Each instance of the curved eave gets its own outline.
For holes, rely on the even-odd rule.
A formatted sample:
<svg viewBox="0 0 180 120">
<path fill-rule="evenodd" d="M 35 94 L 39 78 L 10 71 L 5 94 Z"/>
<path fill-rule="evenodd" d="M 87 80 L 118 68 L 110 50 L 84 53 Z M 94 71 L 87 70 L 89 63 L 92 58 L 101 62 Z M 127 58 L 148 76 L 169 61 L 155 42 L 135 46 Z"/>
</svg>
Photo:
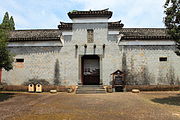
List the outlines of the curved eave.
<svg viewBox="0 0 180 120">
<path fill-rule="evenodd" d="M 29 41 L 60 41 L 60 38 L 58 37 L 41 37 L 35 38 L 37 37 L 34 37 L 30 38 L 11 38 L 10 37 L 9 42 L 16 42 Z"/>
<path fill-rule="evenodd" d="M 59 30 L 72 30 L 72 23 L 63 23 L 65 24 L 58 25 Z"/>
<path fill-rule="evenodd" d="M 113 30 L 118 30 L 123 28 L 124 24 L 116 24 L 108 23 L 108 29 Z"/>
<path fill-rule="evenodd" d="M 169 36 L 124 36 L 123 35 L 122 40 L 173 40 L 173 38 Z"/>
<path fill-rule="evenodd" d="M 93 17 L 99 17 L 108 18 L 108 19 L 112 17 L 112 12 L 110 11 L 77 11 L 75 12 L 69 12 L 68 15 L 70 19 L 76 18 L 80 18 Z"/>
</svg>

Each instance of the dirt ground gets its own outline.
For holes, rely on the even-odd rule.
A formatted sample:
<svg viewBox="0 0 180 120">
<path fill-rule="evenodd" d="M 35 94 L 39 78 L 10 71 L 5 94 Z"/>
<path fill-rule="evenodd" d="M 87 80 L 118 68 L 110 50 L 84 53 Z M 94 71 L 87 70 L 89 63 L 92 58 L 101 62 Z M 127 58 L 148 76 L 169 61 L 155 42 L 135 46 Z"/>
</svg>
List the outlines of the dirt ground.
<svg viewBox="0 0 180 120">
<path fill-rule="evenodd" d="M 178 92 L 142 92 L 137 94 L 128 92 L 122 93 L 93 94 L 78 95 L 73 93 L 56 93 L 58 94 L 42 93 L 37 94 L 31 93 L 20 93 L 0 92 L 0 120 L 180 120 L 180 91 Z"/>
</svg>

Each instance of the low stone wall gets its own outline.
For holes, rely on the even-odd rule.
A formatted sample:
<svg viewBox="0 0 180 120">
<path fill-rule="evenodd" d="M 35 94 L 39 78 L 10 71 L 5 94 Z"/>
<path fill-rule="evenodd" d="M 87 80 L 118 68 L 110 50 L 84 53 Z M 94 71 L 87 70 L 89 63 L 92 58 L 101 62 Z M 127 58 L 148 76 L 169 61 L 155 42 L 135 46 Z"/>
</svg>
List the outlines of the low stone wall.
<svg viewBox="0 0 180 120">
<path fill-rule="evenodd" d="M 2 91 L 20 91 L 27 92 L 28 90 L 28 86 L 20 85 L 5 85 L 4 87 L 3 85 Z"/>
<path fill-rule="evenodd" d="M 139 89 L 141 91 L 180 91 L 180 85 L 126 85 L 125 87 L 127 92 L 130 91 L 132 91 L 132 89 Z M 50 92 L 50 90 L 57 90 L 57 92 L 67 92 L 67 89 L 70 88 L 74 91 L 75 89 L 76 91 L 76 86 L 59 86 L 50 85 L 46 86 L 42 86 L 42 91 L 45 92 Z M 28 86 L 20 85 L 5 85 L 7 86 L 2 86 L 4 87 L 0 90 L 5 91 L 17 91 L 28 92 Z"/>
<path fill-rule="evenodd" d="M 127 85 L 126 87 L 125 85 L 126 91 L 132 91 L 132 89 L 139 89 L 141 91 L 179 91 L 180 89 L 180 85 Z"/>
<path fill-rule="evenodd" d="M 7 86 L 3 86 L 2 91 L 19 91 L 28 92 L 28 86 L 20 85 L 5 85 Z M 50 92 L 50 90 L 57 90 L 57 92 L 65 92 L 66 91 L 66 87 L 64 86 L 58 86 L 50 85 L 48 86 L 42 86 L 42 91 L 45 92 Z"/>
</svg>

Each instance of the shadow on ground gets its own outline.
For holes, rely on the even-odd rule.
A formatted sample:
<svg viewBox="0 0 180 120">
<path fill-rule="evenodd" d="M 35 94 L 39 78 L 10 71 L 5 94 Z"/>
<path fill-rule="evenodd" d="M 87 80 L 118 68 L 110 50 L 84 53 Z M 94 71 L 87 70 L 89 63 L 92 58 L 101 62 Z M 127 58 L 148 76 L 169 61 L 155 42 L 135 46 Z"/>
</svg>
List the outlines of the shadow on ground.
<svg viewBox="0 0 180 120">
<path fill-rule="evenodd" d="M 173 105 L 180 106 L 180 94 L 175 95 L 177 96 L 171 96 L 163 98 L 156 98 L 152 99 L 152 101 L 157 103 L 164 104 Z"/>
<path fill-rule="evenodd" d="M 10 99 L 10 98 L 14 97 L 14 93 L 0 93 L 0 102 Z"/>
</svg>

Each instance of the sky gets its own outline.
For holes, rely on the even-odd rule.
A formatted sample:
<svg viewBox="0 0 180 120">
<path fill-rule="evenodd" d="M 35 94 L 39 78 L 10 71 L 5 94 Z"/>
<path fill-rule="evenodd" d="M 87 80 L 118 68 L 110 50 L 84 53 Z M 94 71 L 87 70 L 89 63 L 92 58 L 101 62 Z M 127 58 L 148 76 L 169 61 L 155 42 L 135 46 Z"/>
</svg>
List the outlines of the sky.
<svg viewBox="0 0 180 120">
<path fill-rule="evenodd" d="M 165 15 L 163 6 L 166 0 L 0 0 L 0 24 L 6 11 L 8 12 L 10 16 L 13 16 L 15 22 L 15 26 L 17 30 L 22 29 L 57 29 L 57 25 L 58 25 L 60 21 L 65 22 L 71 22 L 71 21 L 68 17 L 67 13 L 73 10 L 97 10 L 109 8 L 110 11 L 113 11 L 113 15 L 109 21 L 117 21 L 121 20 L 124 25 L 125 28 L 164 28 L 163 18 Z"/>
</svg>

